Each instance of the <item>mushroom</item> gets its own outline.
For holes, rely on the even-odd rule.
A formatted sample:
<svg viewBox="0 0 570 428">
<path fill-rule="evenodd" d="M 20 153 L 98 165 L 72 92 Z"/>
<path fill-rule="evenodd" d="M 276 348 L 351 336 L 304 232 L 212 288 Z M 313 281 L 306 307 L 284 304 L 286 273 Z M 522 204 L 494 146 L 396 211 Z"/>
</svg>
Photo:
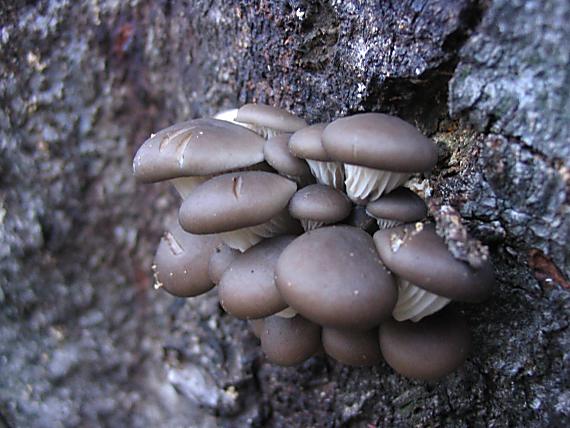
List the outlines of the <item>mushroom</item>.
<svg viewBox="0 0 570 428">
<path fill-rule="evenodd" d="M 284 318 L 276 316 L 267 317 L 264 321 L 260 337 L 262 350 L 271 362 L 284 366 L 289 366 L 298 364 L 304 361 L 319 351 L 321 344 L 321 327 L 305 319 L 302 316 L 298 315 L 292 318 Z"/>
<path fill-rule="evenodd" d="M 222 243 L 215 248 L 209 261 L 208 269 L 208 273 L 209 277 L 214 284 L 219 284 L 221 278 L 223 274 L 232 262 L 240 252 L 237 250 L 233 249 Z"/>
<path fill-rule="evenodd" d="M 393 315 L 398 320 L 412 319 L 416 321 L 440 309 L 452 300 L 467 302 L 481 302 L 489 296 L 494 284 L 493 268 L 487 260 L 478 270 L 452 256 L 442 238 L 437 235 L 432 224 L 417 223 L 413 225 L 405 225 L 376 232 L 374 236 L 374 242 L 382 260 L 391 271 L 399 277 L 399 296 Z"/>
<path fill-rule="evenodd" d="M 423 200 L 411 190 L 403 187 L 400 187 L 387 194 L 382 196 L 378 199 L 368 203 L 366 207 L 367 214 L 375 218 L 380 229 L 390 228 L 405 223 L 415 222 L 424 219 L 427 214 L 427 208 Z"/>
<path fill-rule="evenodd" d="M 299 219 L 305 231 L 312 230 L 330 224 L 339 222 L 348 216 L 351 212 L 352 204 L 345 194 L 335 189 L 321 184 L 314 184 L 305 187 L 295 193 L 289 203 L 289 212 L 293 218 Z"/>
<path fill-rule="evenodd" d="M 362 331 L 354 330 L 342 330 L 325 327 L 322 331 L 322 343 L 326 354 L 338 361 L 344 364 L 354 366 L 369 366 L 377 364 L 381 361 L 381 354 L 378 339 L 378 330 L 374 329 Z"/>
<path fill-rule="evenodd" d="M 285 309 L 287 305 L 277 290 L 275 283 L 275 266 L 281 253 L 293 240 L 295 236 L 280 236 L 265 240 L 238 255 L 221 277 L 218 289 L 220 303 L 224 310 L 234 316 L 241 319 L 253 319 L 267 317 Z"/>
<path fill-rule="evenodd" d="M 302 316 L 320 325 L 344 329 L 358 329 L 365 330 L 377 326 L 380 322 L 389 317 L 395 304 L 397 296 L 393 277 L 383 264 L 376 253 L 372 239 L 366 232 L 351 226 L 329 226 L 308 232 L 295 239 L 282 253 L 276 266 L 276 283 L 279 291 L 286 302 Z"/>
<path fill-rule="evenodd" d="M 272 137 L 267 140 L 263 149 L 265 160 L 277 171 L 282 175 L 296 182 L 301 186 L 306 185 L 314 181 L 309 168 L 305 161 L 294 156 L 290 152 L 288 146 L 289 139 L 291 134 L 281 134 Z"/>
<path fill-rule="evenodd" d="M 318 183 L 333 187 L 339 190 L 344 190 L 344 171 L 342 163 L 335 161 L 325 150 L 321 142 L 321 135 L 327 124 L 317 124 L 306 127 L 294 133 L 289 140 L 289 151 L 296 157 L 305 159 Z"/>
<path fill-rule="evenodd" d="M 198 186 L 183 202 L 179 212 L 180 225 L 187 231 L 198 234 L 219 233 L 223 242 L 230 247 L 243 252 L 263 239 L 282 234 L 295 234 L 301 231 L 299 224 L 291 218 L 286 208 L 297 187 L 295 183 L 276 174 L 259 171 L 247 171 L 217 176 Z"/>
<path fill-rule="evenodd" d="M 213 175 L 250 167 L 263 161 L 263 146 L 265 141 L 253 132 L 239 125 L 217 119 L 197 119 L 180 123 L 159 131 L 144 142 L 135 155 L 133 162 L 133 171 L 136 178 L 143 182 L 154 182 L 166 180 L 170 180 L 183 198 L 187 197 L 194 187 L 203 182 Z"/>
<path fill-rule="evenodd" d="M 365 206 L 361 205 L 354 205 L 350 214 L 343 222 L 348 225 L 357 227 L 363 230 L 372 235 L 378 230 L 378 226 L 377 222 L 373 217 L 369 216 L 366 212 Z"/>
<path fill-rule="evenodd" d="M 294 132 L 306 126 L 306 122 L 302 119 L 292 114 L 285 110 L 267 105 L 259 104 L 247 104 L 238 109 L 235 121 L 246 124 L 254 129 L 258 134 L 267 139 L 280 133 L 287 133 Z"/>
<path fill-rule="evenodd" d="M 248 319 L 248 324 L 253 334 L 259 339 L 263 330 L 264 324 L 264 319 L 250 319 L 249 321 Z"/>
<path fill-rule="evenodd" d="M 357 203 L 364 204 L 369 200 L 374 200 L 403 184 L 414 172 L 425 172 L 431 170 L 437 162 L 437 150 L 435 145 L 410 124 L 396 117 L 378 113 L 364 113 L 339 119 L 328 125 L 322 133 L 322 144 L 327 153 L 334 159 L 345 164 L 346 186 L 348 196 Z"/>
<path fill-rule="evenodd" d="M 174 296 L 183 297 L 193 297 L 206 292 L 214 286 L 208 275 L 208 265 L 211 255 L 220 243 L 219 237 L 212 235 L 196 235 L 185 232 L 176 221 L 172 223 L 162 238 L 157 250 L 152 267 L 154 272 L 155 288 L 162 288 Z"/>
<path fill-rule="evenodd" d="M 444 310 L 428 317 L 417 323 L 408 321 L 402 322 L 391 320 L 381 324 L 379 331 L 379 339 L 382 355 L 389 365 L 397 372 L 409 378 L 424 380 L 432 380 L 440 378 L 450 373 L 463 364 L 469 352 L 470 346 L 470 337 L 467 325 L 464 319 L 460 314 L 448 307 Z"/>
</svg>

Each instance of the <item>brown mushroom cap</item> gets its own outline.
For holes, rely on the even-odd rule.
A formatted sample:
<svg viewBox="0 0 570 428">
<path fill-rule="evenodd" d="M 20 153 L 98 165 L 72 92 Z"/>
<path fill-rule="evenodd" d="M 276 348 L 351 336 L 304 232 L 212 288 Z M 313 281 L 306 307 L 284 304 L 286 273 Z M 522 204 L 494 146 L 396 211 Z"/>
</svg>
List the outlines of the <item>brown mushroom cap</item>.
<svg viewBox="0 0 570 428">
<path fill-rule="evenodd" d="M 285 110 L 267 105 L 259 104 L 247 104 L 239 108 L 235 120 L 239 122 L 248 123 L 261 127 L 268 128 L 284 132 L 293 132 L 306 126 L 306 122 L 302 119 L 292 114 Z"/>
<path fill-rule="evenodd" d="M 405 225 L 376 232 L 374 236 L 374 242 L 382 260 L 392 272 L 415 285 L 435 294 L 455 300 L 469 302 L 479 302 L 485 300 L 490 294 L 494 285 L 494 277 L 492 265 L 488 262 L 478 269 L 474 269 L 466 263 L 454 258 L 448 249 L 442 238 L 437 235 L 432 224 L 417 223 L 416 225 Z"/>
<path fill-rule="evenodd" d="M 368 366 L 378 364 L 381 360 L 381 354 L 378 339 L 378 329 L 362 331 L 352 330 L 342 330 L 324 327 L 322 333 L 322 342 L 325 352 L 334 359 L 344 364 L 354 366 Z"/>
<path fill-rule="evenodd" d="M 135 177 L 139 180 L 145 182 L 153 182 L 185 176 L 204 176 L 221 173 L 254 165 L 263 161 L 263 146 L 266 141 L 253 132 L 239 125 L 217 119 L 197 119 L 176 124 L 160 131 L 144 142 L 137 152 L 133 162 L 133 169 Z"/>
<path fill-rule="evenodd" d="M 321 325 L 339 328 L 371 329 L 389 317 L 396 302 L 397 292 L 394 280 L 377 255 L 372 238 L 360 229 L 348 226 L 334 226 L 322 228 L 303 234 L 292 242 L 282 253 L 276 268 L 276 281 L 278 289 L 286 302 L 305 317 Z"/>
<path fill-rule="evenodd" d="M 281 173 L 288 176 L 297 177 L 311 177 L 311 173 L 307 163 L 303 160 L 293 156 L 289 150 L 288 145 L 290 134 L 279 134 L 268 139 L 265 144 L 263 150 L 266 161 L 274 168 Z"/>
<path fill-rule="evenodd" d="M 336 120 L 326 127 L 322 134 L 322 143 L 325 150 L 332 158 L 345 163 L 394 172 L 420 172 L 432 170 L 437 161 L 437 149 L 433 142 L 426 138 L 412 125 L 396 117 L 378 113 L 364 113 Z"/>
<path fill-rule="evenodd" d="M 333 159 L 325 150 L 321 141 L 321 135 L 327 124 L 316 124 L 301 129 L 292 135 L 289 140 L 289 151 L 295 156 L 299 158 L 322 161 L 333 161 Z"/>
<path fill-rule="evenodd" d="M 463 364 L 469 352 L 470 346 L 470 337 L 467 325 L 464 319 L 460 314 L 449 307 L 416 323 L 408 321 L 402 322 L 391 320 L 380 325 L 379 338 L 382 354 L 390 366 L 399 373 L 410 378 L 426 380 L 438 379 L 451 372 Z"/>
<path fill-rule="evenodd" d="M 258 318 L 266 317 L 285 309 L 287 305 L 277 290 L 275 283 L 275 268 L 278 259 L 283 250 L 296 238 L 292 236 L 281 236 L 268 239 L 250 248 L 243 253 L 238 255 L 222 276 L 218 287 L 220 303 L 227 312 L 241 319 Z"/>
<path fill-rule="evenodd" d="M 412 191 L 404 187 L 400 187 L 374 201 L 367 204 L 366 209 L 368 213 L 376 218 L 394 220 L 405 223 L 417 221 L 426 217 L 427 213 L 427 208 L 423 200 Z"/>
<path fill-rule="evenodd" d="M 268 221 L 284 209 L 295 192 L 297 187 L 295 183 L 276 174 L 258 171 L 246 171 L 221 175 L 213 178 L 198 186 L 193 191 L 184 201 L 180 209 L 179 216 L 180 223 L 184 229 L 193 233 L 202 234 L 225 232 L 260 224 Z"/>
<path fill-rule="evenodd" d="M 288 366 L 298 364 L 315 354 L 320 349 L 321 341 L 321 327 L 305 319 L 302 316 L 298 315 L 293 318 L 284 318 L 276 316 L 272 316 L 265 319 L 262 331 L 260 337 L 262 350 L 270 361 L 283 366 Z"/>
<path fill-rule="evenodd" d="M 289 203 L 289 212 L 293 218 L 310 220 L 323 222 L 327 224 L 339 222 L 345 218 L 350 214 L 352 206 L 351 202 L 345 194 L 331 187 L 320 184 L 314 184 L 305 187 L 295 193 Z"/>
<path fill-rule="evenodd" d="M 214 285 L 208 275 L 208 265 L 211 254 L 220 243 L 219 237 L 212 235 L 194 235 L 184 231 L 177 222 L 173 222 L 160 241 L 154 260 L 153 267 L 157 284 L 173 295 L 180 297 L 191 297 L 199 295 L 211 289 Z"/>
<path fill-rule="evenodd" d="M 208 274 L 211 280 L 215 284 L 219 284 L 221 278 L 223 274 L 236 257 L 236 256 L 241 253 L 237 250 L 231 248 L 224 244 L 220 244 L 214 250 L 209 261 Z"/>
</svg>

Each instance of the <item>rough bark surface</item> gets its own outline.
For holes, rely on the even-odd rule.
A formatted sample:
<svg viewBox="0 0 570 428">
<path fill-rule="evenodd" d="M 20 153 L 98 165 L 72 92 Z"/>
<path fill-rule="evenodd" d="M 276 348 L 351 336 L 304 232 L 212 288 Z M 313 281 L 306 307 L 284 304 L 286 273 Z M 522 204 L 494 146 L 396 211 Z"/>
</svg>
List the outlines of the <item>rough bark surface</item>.
<svg viewBox="0 0 570 428">
<path fill-rule="evenodd" d="M 16 2 L 0 1 L 0 427 L 105 426 L 436 426 L 567 426 L 570 422 L 570 282 L 570 115 L 570 6 L 567 0 L 440 0 L 379 2 L 341 1 L 186 1 L 44 0 Z M 438 383 L 408 381 L 385 365 L 353 370 L 319 356 L 296 368 L 279 368 L 265 361 L 245 324 L 222 314 L 214 294 L 190 300 L 172 298 L 151 288 L 151 260 L 167 218 L 176 214 L 177 197 L 165 185 L 137 186 L 131 175 L 131 159 L 138 145 L 153 131 L 180 120 L 252 101 L 269 102 L 289 109 L 316 123 L 360 111 L 391 111 L 416 124 L 439 144 L 440 160 L 432 176 L 417 178 L 417 188 L 431 196 L 430 212 L 455 255 L 475 264 L 488 250 L 497 272 L 498 288 L 486 304 L 463 307 L 473 329 L 474 352 L 463 368 Z"/>
</svg>

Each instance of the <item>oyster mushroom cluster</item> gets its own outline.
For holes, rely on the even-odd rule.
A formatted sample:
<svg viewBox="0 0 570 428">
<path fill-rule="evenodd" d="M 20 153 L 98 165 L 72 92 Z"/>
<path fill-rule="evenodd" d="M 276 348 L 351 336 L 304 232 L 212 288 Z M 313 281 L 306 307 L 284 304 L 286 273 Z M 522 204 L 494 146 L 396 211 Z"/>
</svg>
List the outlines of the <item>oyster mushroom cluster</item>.
<svg viewBox="0 0 570 428">
<path fill-rule="evenodd" d="M 307 125 L 305 121 L 283 110 L 265 105 L 250 104 L 222 113 L 215 118 L 191 120 L 163 129 L 143 143 L 132 162 L 136 178 L 144 183 L 170 180 L 182 198 L 178 219 L 163 236 L 154 259 L 155 286 L 179 297 L 196 297 L 217 285 L 220 304 L 227 313 L 248 321 L 269 361 L 283 365 L 295 365 L 322 351 L 341 363 L 356 366 L 375 365 L 383 359 L 397 372 L 415 379 L 437 379 L 459 367 L 467 356 L 470 342 L 467 325 L 461 314 L 448 305 L 451 301 L 480 302 L 489 296 L 495 280 L 490 262 L 475 267 L 455 258 L 427 220 L 426 204 L 417 194 L 402 186 L 413 174 L 429 172 L 437 162 L 437 147 L 413 126 L 396 117 L 375 113 L 358 114 L 326 124 Z"/>
</svg>

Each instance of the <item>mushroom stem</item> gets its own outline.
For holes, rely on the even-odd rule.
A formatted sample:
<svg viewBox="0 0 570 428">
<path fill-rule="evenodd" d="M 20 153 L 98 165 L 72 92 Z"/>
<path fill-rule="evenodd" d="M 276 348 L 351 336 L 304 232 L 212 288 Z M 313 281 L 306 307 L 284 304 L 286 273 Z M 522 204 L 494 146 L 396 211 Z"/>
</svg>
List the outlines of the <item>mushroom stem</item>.
<svg viewBox="0 0 570 428">
<path fill-rule="evenodd" d="M 410 173 L 401 173 L 375 169 L 356 165 L 346 164 L 344 166 L 346 178 L 345 182 L 347 194 L 351 200 L 358 204 L 364 204 L 369 200 L 376 200 L 385 193 L 388 193 L 406 182 L 411 175 Z"/>
<path fill-rule="evenodd" d="M 276 316 L 278 316 L 284 318 L 291 318 L 295 317 L 298 313 L 293 308 L 289 307 L 287 307 L 281 311 L 274 314 Z"/>
<path fill-rule="evenodd" d="M 186 177 L 181 177 L 169 180 L 183 200 L 192 192 L 192 190 L 196 187 L 211 178 L 210 176 L 190 176 Z"/>
<path fill-rule="evenodd" d="M 451 300 L 425 290 L 401 278 L 398 278 L 398 299 L 392 314 L 397 321 L 401 321 L 410 320 L 416 322 L 420 321 L 421 319 L 438 311 L 445 307 Z"/>
<path fill-rule="evenodd" d="M 306 232 L 309 231 L 317 229 L 325 225 L 325 222 L 307 219 L 300 219 L 301 224 Z"/>
<path fill-rule="evenodd" d="M 268 221 L 258 225 L 221 233 L 219 234 L 222 241 L 229 247 L 244 252 L 249 248 L 255 245 L 263 239 L 287 233 L 291 227 L 291 219 L 288 213 L 287 208 L 280 213 Z"/>
<path fill-rule="evenodd" d="M 316 179 L 318 183 L 333 187 L 334 189 L 343 190 L 344 184 L 344 170 L 341 162 L 336 162 L 318 161 L 316 160 L 306 159 L 307 162 L 313 175 Z"/>
</svg>

